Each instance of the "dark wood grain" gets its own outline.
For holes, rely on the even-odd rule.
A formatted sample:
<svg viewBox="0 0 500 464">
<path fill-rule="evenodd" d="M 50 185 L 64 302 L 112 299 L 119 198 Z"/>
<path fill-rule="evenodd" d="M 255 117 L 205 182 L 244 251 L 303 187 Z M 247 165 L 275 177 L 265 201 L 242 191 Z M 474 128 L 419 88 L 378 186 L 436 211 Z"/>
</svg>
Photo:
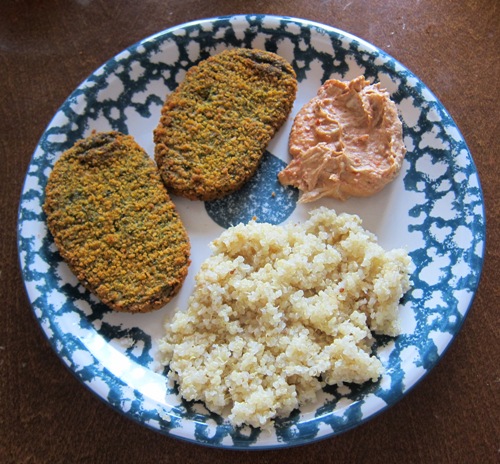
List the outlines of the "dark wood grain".
<svg viewBox="0 0 500 464">
<path fill-rule="evenodd" d="M 251 1 L 73 0 L 3 0 L 0 4 L 0 203 L 2 223 L 0 246 L 0 434 L 0 462 L 11 463 L 216 463 L 281 463 L 355 463 L 495 463 L 500 461 L 500 413 L 499 288 L 500 274 L 499 237 L 499 96 L 500 4 L 497 0 L 414 0 Z M 436 368 L 398 404 L 367 423 L 340 436 L 294 449 L 263 452 L 233 452 L 206 448 L 174 440 L 151 431 L 114 412 L 79 383 L 55 355 L 34 319 L 20 276 L 16 244 L 17 207 L 27 167 L 37 142 L 50 120 L 72 90 L 97 67 L 128 46 L 153 33 L 189 20 L 235 13 L 264 13 L 296 16 L 326 23 L 357 35 L 388 52 L 421 78 L 444 104 L 462 132 L 470 148 L 481 179 L 487 214 L 487 249 L 479 291 L 458 337 Z"/>
</svg>

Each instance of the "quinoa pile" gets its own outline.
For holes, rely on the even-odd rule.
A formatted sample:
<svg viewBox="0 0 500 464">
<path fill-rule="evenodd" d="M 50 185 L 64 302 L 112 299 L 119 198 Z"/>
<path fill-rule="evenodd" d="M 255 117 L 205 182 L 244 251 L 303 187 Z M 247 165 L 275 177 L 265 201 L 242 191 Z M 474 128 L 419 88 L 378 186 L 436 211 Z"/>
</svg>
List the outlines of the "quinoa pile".
<svg viewBox="0 0 500 464">
<path fill-rule="evenodd" d="M 409 287 L 409 257 L 403 249 L 384 251 L 377 243 L 375 236 L 362 228 L 360 217 L 355 215 L 339 214 L 325 208 L 318 208 L 305 223 L 280 226 L 252 222 L 246 225 L 241 224 L 227 230 L 211 244 L 212 256 L 205 261 L 196 277 L 196 284 L 186 312 L 179 311 L 165 325 L 165 335 L 160 341 L 161 361 L 170 367 L 169 376 L 178 384 L 181 395 L 187 400 L 202 400 L 211 411 L 228 416 L 229 421 L 236 426 L 246 424 L 256 427 L 269 428 L 274 418 L 286 416 L 302 404 L 315 400 L 317 391 L 326 385 L 340 385 L 351 382 L 360 383 L 377 380 L 384 370 L 381 361 L 370 351 L 373 341 L 372 332 L 394 336 L 398 334 L 399 300 Z"/>
</svg>

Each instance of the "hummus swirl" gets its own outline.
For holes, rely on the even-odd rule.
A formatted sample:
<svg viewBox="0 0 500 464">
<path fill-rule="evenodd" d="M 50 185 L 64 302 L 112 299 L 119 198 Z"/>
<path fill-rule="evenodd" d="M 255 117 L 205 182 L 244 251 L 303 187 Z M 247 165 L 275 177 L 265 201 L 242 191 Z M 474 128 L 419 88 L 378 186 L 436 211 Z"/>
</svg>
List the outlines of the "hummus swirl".
<svg viewBox="0 0 500 464">
<path fill-rule="evenodd" d="M 379 191 L 397 175 L 401 167 L 406 152 L 402 135 L 402 123 L 398 117 L 396 105 L 390 98 L 389 93 L 378 84 L 372 84 L 361 76 L 349 82 L 344 82 L 333 79 L 329 80 L 319 89 L 318 94 L 301 109 L 295 118 L 289 141 L 289 150 L 293 160 L 278 176 L 281 184 L 295 186 L 303 192 L 300 199 L 302 203 L 310 202 L 323 197 L 331 197 L 344 200 L 352 196 L 365 197 L 372 195 Z"/>
</svg>

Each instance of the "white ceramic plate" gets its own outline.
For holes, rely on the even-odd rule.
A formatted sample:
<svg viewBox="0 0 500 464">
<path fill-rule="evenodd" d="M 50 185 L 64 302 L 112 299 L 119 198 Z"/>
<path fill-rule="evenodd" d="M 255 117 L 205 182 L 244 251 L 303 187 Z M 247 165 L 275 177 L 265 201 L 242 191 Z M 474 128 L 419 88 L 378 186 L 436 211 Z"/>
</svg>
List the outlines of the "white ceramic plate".
<svg viewBox="0 0 500 464">
<path fill-rule="evenodd" d="M 445 109 L 419 79 L 383 51 L 351 35 L 328 26 L 294 18 L 250 15 L 206 19 L 171 28 L 131 46 L 98 69 L 69 96 L 48 126 L 37 147 L 28 170 L 20 204 L 18 228 L 19 255 L 27 292 L 37 319 L 57 354 L 82 382 L 112 407 L 137 421 L 164 434 L 211 446 L 245 449 L 272 448 L 302 444 L 343 432 L 360 424 L 397 401 L 435 365 L 457 333 L 470 306 L 479 281 L 485 242 L 483 198 L 474 163 L 460 132 Z M 291 220 L 305 220 L 310 209 L 321 205 L 361 216 L 364 227 L 377 234 L 383 248 L 406 247 L 414 263 L 412 289 L 401 303 L 402 334 L 396 338 L 378 338 L 377 353 L 387 370 L 378 383 L 325 389 L 316 403 L 278 422 L 270 433 L 247 427 L 234 429 L 223 418 L 209 413 L 202 405 L 184 402 L 167 382 L 157 358 L 157 340 L 163 335 L 162 322 L 173 310 L 185 308 L 197 269 L 209 254 L 208 243 L 232 223 L 248 221 L 252 216 L 276 224 Z M 205 204 L 174 198 L 192 241 L 192 263 L 187 281 L 174 301 L 155 313 L 134 315 L 111 312 L 80 285 L 58 254 L 47 228 L 42 208 L 45 187 L 51 168 L 62 152 L 93 131 L 118 130 L 133 135 L 151 156 L 154 152 L 153 135 L 165 97 L 181 82 L 188 67 L 228 47 L 262 48 L 280 54 L 294 66 L 300 84 L 292 115 L 269 145 L 260 173 L 240 192 L 227 200 Z M 287 143 L 293 117 L 327 78 L 350 79 L 362 74 L 387 88 L 399 109 L 404 125 L 404 137 L 408 151 L 400 176 L 376 196 L 365 199 L 351 199 L 343 203 L 330 199 L 306 206 L 297 204 L 297 191 L 279 186 L 275 174 L 288 162 Z"/>
</svg>

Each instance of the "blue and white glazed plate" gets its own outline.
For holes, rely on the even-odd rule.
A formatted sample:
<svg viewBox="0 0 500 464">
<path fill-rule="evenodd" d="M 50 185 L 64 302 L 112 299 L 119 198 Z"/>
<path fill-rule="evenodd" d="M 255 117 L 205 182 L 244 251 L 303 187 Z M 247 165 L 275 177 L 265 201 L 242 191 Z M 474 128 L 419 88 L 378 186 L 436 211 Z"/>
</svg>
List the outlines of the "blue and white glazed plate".
<svg viewBox="0 0 500 464">
<path fill-rule="evenodd" d="M 302 444 L 333 436 L 359 425 L 398 401 L 435 365 L 458 332 L 472 302 L 480 278 L 485 242 L 485 220 L 482 193 L 472 157 L 459 131 L 444 107 L 415 75 L 384 52 L 358 38 L 331 27 L 296 18 L 256 15 L 204 19 L 165 30 L 128 48 L 98 69 L 70 95 L 48 126 L 35 151 L 25 181 L 20 204 L 18 228 L 19 254 L 25 284 L 35 315 L 57 354 L 83 383 L 114 408 L 142 424 L 167 435 L 200 444 L 237 449 L 277 448 Z M 377 339 L 377 354 L 387 370 L 378 382 L 323 391 L 315 403 L 293 413 L 289 418 L 277 421 L 273 429 L 265 432 L 247 427 L 235 429 L 223 418 L 209 413 L 202 405 L 184 402 L 167 380 L 157 358 L 157 340 L 163 336 L 163 320 L 174 311 L 185 309 L 199 265 L 209 254 L 208 243 L 230 225 L 253 218 L 275 224 L 305 219 L 310 209 L 321 205 L 362 217 L 364 227 L 376 234 L 383 248 L 406 247 L 413 261 L 412 288 L 401 303 L 401 336 Z M 111 312 L 81 286 L 59 255 L 48 232 L 42 208 L 45 184 L 56 159 L 77 140 L 95 131 L 118 130 L 132 135 L 153 156 L 153 135 L 165 97 L 183 80 L 187 69 L 199 61 L 228 47 L 251 47 L 275 52 L 287 59 L 297 71 L 299 90 L 291 116 L 269 145 L 259 172 L 241 191 L 224 200 L 206 203 L 173 198 L 192 241 L 192 262 L 188 278 L 178 296 L 164 308 L 152 313 L 135 315 Z M 297 205 L 298 191 L 278 185 L 276 175 L 288 162 L 287 142 L 294 115 L 329 77 L 348 80 L 362 74 L 388 89 L 402 116 L 407 155 L 400 175 L 380 193 L 370 198 L 340 202 L 329 198 L 309 205 Z"/>
</svg>

